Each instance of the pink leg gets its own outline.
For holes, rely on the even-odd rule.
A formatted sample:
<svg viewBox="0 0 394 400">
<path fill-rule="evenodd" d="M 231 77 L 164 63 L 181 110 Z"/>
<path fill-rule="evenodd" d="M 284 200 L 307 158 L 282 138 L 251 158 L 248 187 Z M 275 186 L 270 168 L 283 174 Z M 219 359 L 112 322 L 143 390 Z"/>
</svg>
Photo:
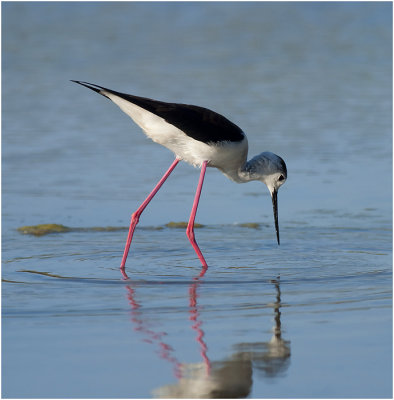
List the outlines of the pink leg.
<svg viewBox="0 0 394 400">
<path fill-rule="evenodd" d="M 199 248 L 195 239 L 194 230 L 194 223 L 201 192 L 205 174 L 207 165 L 207 161 L 204 161 L 202 165 L 201 170 L 200 176 L 192 209 L 188 224 L 186 231 L 186 234 L 188 238 L 199 258 L 202 264 L 203 268 L 203 274 L 208 267 L 200 249 Z"/>
<path fill-rule="evenodd" d="M 180 160 L 176 158 L 167 171 L 149 195 L 136 211 L 132 215 L 128 235 L 123 256 L 120 268 L 123 276 L 127 278 L 127 276 L 124 271 L 127 257 L 135 228 L 138 223 L 140 216 L 146 207 L 161 187 Z"/>
</svg>

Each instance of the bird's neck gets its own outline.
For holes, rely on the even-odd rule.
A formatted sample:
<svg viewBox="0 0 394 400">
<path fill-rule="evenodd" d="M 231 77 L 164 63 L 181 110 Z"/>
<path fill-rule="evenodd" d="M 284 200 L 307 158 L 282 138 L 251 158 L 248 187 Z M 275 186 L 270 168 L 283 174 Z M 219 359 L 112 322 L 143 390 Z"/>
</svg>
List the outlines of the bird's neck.
<svg viewBox="0 0 394 400">
<path fill-rule="evenodd" d="M 222 171 L 228 178 L 237 183 L 244 183 L 249 182 L 253 180 L 259 180 L 260 177 L 255 174 L 251 165 L 250 161 L 245 161 L 238 169 Z"/>
<path fill-rule="evenodd" d="M 242 183 L 249 182 L 254 180 L 258 180 L 266 183 L 266 179 L 272 174 L 273 170 L 273 165 L 272 161 L 273 157 L 279 157 L 269 152 L 264 152 L 243 163 L 236 169 L 223 171 L 225 175 L 234 181 L 238 183 Z"/>
</svg>

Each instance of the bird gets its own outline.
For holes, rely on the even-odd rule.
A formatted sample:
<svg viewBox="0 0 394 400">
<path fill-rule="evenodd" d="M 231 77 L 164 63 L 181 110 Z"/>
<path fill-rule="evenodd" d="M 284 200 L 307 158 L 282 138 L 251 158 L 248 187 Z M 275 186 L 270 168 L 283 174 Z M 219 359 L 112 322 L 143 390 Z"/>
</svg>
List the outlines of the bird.
<svg viewBox="0 0 394 400">
<path fill-rule="evenodd" d="M 71 81 L 92 90 L 112 101 L 136 123 L 150 139 L 172 151 L 175 155 L 175 159 L 149 195 L 132 215 L 125 247 L 120 267 L 122 274 L 126 277 L 125 266 L 134 232 L 142 213 L 180 161 L 186 162 L 201 169 L 199 180 L 186 230 L 186 234 L 202 265 L 201 277 L 207 271 L 208 265 L 197 243 L 194 232 L 194 223 L 207 167 L 213 167 L 218 169 L 228 178 L 237 183 L 243 183 L 251 181 L 261 181 L 266 185 L 271 195 L 277 243 L 280 245 L 277 192 L 287 179 L 287 168 L 285 162 L 280 156 L 268 151 L 263 152 L 247 161 L 248 149 L 248 138 L 242 129 L 222 115 L 209 109 L 195 105 L 166 102 L 119 92 L 98 85 L 76 80 Z"/>
</svg>

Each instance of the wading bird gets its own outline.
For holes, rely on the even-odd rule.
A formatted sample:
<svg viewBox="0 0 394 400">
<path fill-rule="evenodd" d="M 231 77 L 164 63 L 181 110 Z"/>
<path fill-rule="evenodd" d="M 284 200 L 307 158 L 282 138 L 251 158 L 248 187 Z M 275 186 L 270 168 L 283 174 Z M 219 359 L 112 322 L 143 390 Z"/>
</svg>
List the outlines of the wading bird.
<svg viewBox="0 0 394 400">
<path fill-rule="evenodd" d="M 284 160 L 276 154 L 269 152 L 264 152 L 247 161 L 248 144 L 246 135 L 239 127 L 220 114 L 205 108 L 193 105 L 164 102 L 122 93 L 93 84 L 72 80 L 94 91 L 113 101 L 117 105 L 138 124 L 149 138 L 171 150 L 175 155 L 175 159 L 167 171 L 146 199 L 132 215 L 126 244 L 120 268 L 125 277 L 125 265 L 135 228 L 143 211 L 161 187 L 180 160 L 184 161 L 201 168 L 200 176 L 186 232 L 188 238 L 201 262 L 204 274 L 208 266 L 196 241 L 194 233 L 194 223 L 204 178 L 207 167 L 216 167 L 227 177 L 237 183 L 242 183 L 257 180 L 266 184 L 271 194 L 275 226 L 278 245 L 280 245 L 278 219 L 277 194 L 279 187 L 287 180 L 287 169 Z"/>
</svg>

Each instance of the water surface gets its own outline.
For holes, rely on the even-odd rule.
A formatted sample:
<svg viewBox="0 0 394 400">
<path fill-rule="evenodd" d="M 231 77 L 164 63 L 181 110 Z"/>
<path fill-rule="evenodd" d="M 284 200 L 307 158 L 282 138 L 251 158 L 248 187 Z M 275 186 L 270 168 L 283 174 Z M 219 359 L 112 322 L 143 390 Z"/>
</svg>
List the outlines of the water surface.
<svg viewBox="0 0 394 400">
<path fill-rule="evenodd" d="M 105 398 L 186 397 L 317 398 L 383 398 L 392 396 L 392 82 L 391 3 L 14 3 L 2 3 L 3 28 L 2 223 L 2 396 L 10 398 Z M 218 111 L 242 127 L 248 135 L 251 156 L 268 149 L 286 159 L 289 179 L 279 192 L 280 247 L 276 245 L 269 191 L 259 182 L 236 186 L 218 171 L 208 169 L 196 221 L 204 225 L 195 232 L 210 269 L 199 280 L 200 265 L 182 229 L 166 228 L 166 223 L 188 219 L 199 172 L 189 165 L 180 164 L 140 219 L 127 265 L 130 281 L 123 281 L 118 270 L 126 234 L 125 230 L 101 231 L 81 229 L 38 237 L 18 233 L 18 226 L 55 223 L 74 228 L 127 226 L 131 215 L 174 159 L 170 152 L 146 139 L 138 127 L 107 100 L 68 81 L 76 78 L 142 96 L 201 105 Z"/>
</svg>

